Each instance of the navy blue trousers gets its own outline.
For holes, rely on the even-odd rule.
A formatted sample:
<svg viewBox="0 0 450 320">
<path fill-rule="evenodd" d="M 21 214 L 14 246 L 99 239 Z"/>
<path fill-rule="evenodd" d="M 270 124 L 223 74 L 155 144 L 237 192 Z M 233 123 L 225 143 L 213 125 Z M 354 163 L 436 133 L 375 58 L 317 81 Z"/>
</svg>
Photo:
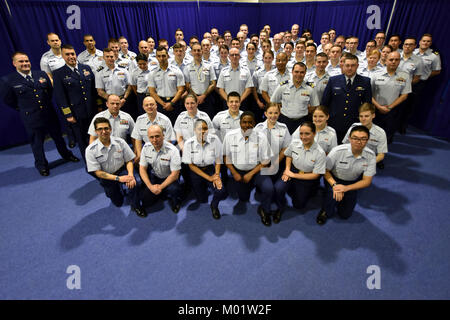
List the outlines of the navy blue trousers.
<svg viewBox="0 0 450 320">
<path fill-rule="evenodd" d="M 123 206 L 124 198 L 123 188 L 127 188 L 121 182 L 103 179 L 98 179 L 101 185 L 104 189 L 106 196 L 111 199 L 112 203 L 116 206 L 119 207 Z M 137 185 L 132 189 L 128 189 L 128 196 L 130 197 L 131 205 L 133 208 L 139 207 L 138 187 Z M 126 172 L 126 168 L 122 166 L 122 168 L 115 172 L 114 175 L 120 175 Z"/>
<path fill-rule="evenodd" d="M 270 177 L 271 176 L 263 175 L 259 172 L 255 174 L 249 183 L 236 182 L 237 186 L 237 191 L 239 200 L 244 201 L 249 201 L 250 195 L 253 187 L 257 186 L 262 194 L 262 198 L 261 205 L 265 213 L 270 213 L 271 209 L 271 203 L 274 192 L 274 186 Z M 250 171 L 242 171 L 235 168 L 238 173 L 243 176 Z"/>
<path fill-rule="evenodd" d="M 64 139 L 63 139 L 61 130 L 58 121 L 55 116 L 55 121 L 46 127 L 34 128 L 27 128 L 27 131 L 30 141 L 31 148 L 35 159 L 35 167 L 39 170 L 48 169 L 48 162 L 45 156 L 44 147 L 44 143 L 47 132 L 55 143 L 57 149 L 62 158 L 67 158 L 73 155 L 71 151 L 68 150 Z"/>
<path fill-rule="evenodd" d="M 280 178 L 275 184 L 276 202 L 277 205 L 280 210 L 284 209 L 286 205 L 286 200 L 285 195 L 288 189 L 292 187 L 293 188 L 292 199 L 293 208 L 300 209 L 304 208 L 309 200 L 316 195 L 320 182 L 320 178 L 313 180 L 290 179 L 289 181 L 285 182 Z M 291 166 L 291 172 L 298 173 L 297 169 Z"/>
<path fill-rule="evenodd" d="M 191 170 L 190 171 L 190 180 L 192 188 L 197 200 L 202 203 L 206 203 L 208 200 L 208 189 L 212 190 L 213 198 L 211 204 L 213 207 L 217 208 L 220 201 L 225 199 L 228 195 L 225 184 L 224 186 L 223 184 L 222 189 L 218 189 L 213 186 L 213 183 L 208 181 Z M 215 170 L 214 164 L 200 169 L 210 176 L 214 174 Z"/>
<path fill-rule="evenodd" d="M 340 218 L 344 219 L 348 219 L 352 214 L 357 202 L 357 191 L 351 191 L 345 192 L 343 199 L 339 202 L 333 199 L 333 191 L 331 186 L 326 182 L 325 185 L 326 185 L 325 204 L 323 207 L 326 212 L 328 217 L 332 217 L 336 212 Z M 334 177 L 337 183 L 338 184 L 349 185 L 361 180 L 359 179 L 352 181 L 345 181 Z"/>
<path fill-rule="evenodd" d="M 142 207 L 148 207 L 152 205 L 160 198 L 165 199 L 167 197 L 172 204 L 177 204 L 181 203 L 182 199 L 182 188 L 180 182 L 176 180 L 164 189 L 161 194 L 157 195 L 153 194 L 147 187 L 144 182 L 140 185 L 139 198 L 142 203 Z M 148 174 L 151 184 L 160 184 L 164 182 L 165 178 L 162 179 L 156 176 L 153 172 L 149 172 Z"/>
</svg>

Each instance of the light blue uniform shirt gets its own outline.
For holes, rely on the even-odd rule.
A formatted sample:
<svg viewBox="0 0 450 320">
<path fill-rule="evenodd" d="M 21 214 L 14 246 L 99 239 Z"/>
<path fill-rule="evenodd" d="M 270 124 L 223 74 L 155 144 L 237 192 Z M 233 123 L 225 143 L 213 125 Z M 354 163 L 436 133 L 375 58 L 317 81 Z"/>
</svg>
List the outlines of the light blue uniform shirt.
<svg viewBox="0 0 450 320">
<path fill-rule="evenodd" d="M 140 166 L 151 168 L 153 172 L 158 178 L 163 179 L 167 178 L 173 171 L 181 170 L 181 158 L 178 150 L 175 146 L 165 140 L 159 152 L 155 150 L 154 146 L 149 142 L 144 145 L 142 151 L 140 161 Z"/>
<path fill-rule="evenodd" d="M 111 174 L 117 171 L 126 163 L 134 159 L 135 155 L 129 146 L 123 139 L 115 137 L 110 137 L 111 141 L 110 146 L 105 147 L 99 139 L 97 139 L 87 147 L 85 152 L 87 168 L 88 172 L 94 172 L 100 170 Z"/>
<path fill-rule="evenodd" d="M 352 152 L 350 144 L 345 144 L 334 147 L 327 157 L 326 169 L 332 172 L 333 176 L 344 181 L 354 181 L 360 177 L 362 173 L 364 176 L 371 177 L 376 174 L 376 156 L 374 152 L 367 147 L 364 148 L 361 155 L 359 155 L 356 159 Z"/>
</svg>

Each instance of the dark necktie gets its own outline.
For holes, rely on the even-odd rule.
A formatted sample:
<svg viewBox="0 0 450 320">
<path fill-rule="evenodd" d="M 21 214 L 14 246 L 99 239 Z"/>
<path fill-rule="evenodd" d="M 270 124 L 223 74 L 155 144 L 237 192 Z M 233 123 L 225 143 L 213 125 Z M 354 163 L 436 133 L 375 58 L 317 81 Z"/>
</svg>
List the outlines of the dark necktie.
<svg viewBox="0 0 450 320">
<path fill-rule="evenodd" d="M 351 85 L 352 85 L 350 77 L 347 81 L 346 89 L 349 90 L 351 89 Z"/>
<path fill-rule="evenodd" d="M 77 68 L 74 68 L 74 72 L 79 76 L 80 74 Z"/>
<path fill-rule="evenodd" d="M 35 83 L 34 82 L 30 75 L 27 75 L 26 78 L 27 81 L 31 84 Z"/>
</svg>

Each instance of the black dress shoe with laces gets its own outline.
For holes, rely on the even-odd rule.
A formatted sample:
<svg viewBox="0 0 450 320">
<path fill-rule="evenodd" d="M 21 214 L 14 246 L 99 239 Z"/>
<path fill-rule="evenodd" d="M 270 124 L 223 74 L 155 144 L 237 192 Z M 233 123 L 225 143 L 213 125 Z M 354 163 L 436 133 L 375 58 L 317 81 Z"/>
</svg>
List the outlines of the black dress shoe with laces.
<svg viewBox="0 0 450 320">
<path fill-rule="evenodd" d="M 72 155 L 70 156 L 69 156 L 65 158 L 64 159 L 71 162 L 78 162 L 81 160 L 73 155 Z"/>
<path fill-rule="evenodd" d="M 173 212 L 173 213 L 177 214 L 179 211 L 181 207 L 181 204 L 177 203 L 172 205 L 171 204 L 171 208 Z"/>
<path fill-rule="evenodd" d="M 148 216 L 148 214 L 146 213 L 144 208 L 140 208 L 136 207 L 137 208 L 132 208 L 132 210 L 134 210 L 139 217 L 144 218 Z"/>
<path fill-rule="evenodd" d="M 316 222 L 320 225 L 324 225 L 326 222 L 328 218 L 328 217 L 325 211 L 323 210 L 321 210 L 318 215 L 316 219 Z"/>
<path fill-rule="evenodd" d="M 272 219 L 273 223 L 278 224 L 281 220 L 281 211 L 282 210 L 278 209 L 274 211 Z"/>
<path fill-rule="evenodd" d="M 43 169 L 39 170 L 40 175 L 43 176 L 49 176 L 50 172 L 49 173 L 49 169 Z"/>
<path fill-rule="evenodd" d="M 270 215 L 266 214 L 264 211 L 261 206 L 259 206 L 257 211 L 261 218 L 261 222 L 266 226 L 271 226 L 271 220 Z"/>
<path fill-rule="evenodd" d="M 212 215 L 214 219 L 220 219 L 221 217 L 221 215 L 219 209 L 217 207 L 213 207 L 211 204 L 210 208 L 211 208 Z"/>
</svg>

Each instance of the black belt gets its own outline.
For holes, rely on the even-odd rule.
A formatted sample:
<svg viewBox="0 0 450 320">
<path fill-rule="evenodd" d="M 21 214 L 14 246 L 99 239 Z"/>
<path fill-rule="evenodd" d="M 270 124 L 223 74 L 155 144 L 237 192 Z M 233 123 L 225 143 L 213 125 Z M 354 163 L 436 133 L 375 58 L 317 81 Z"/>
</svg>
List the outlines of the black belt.
<svg viewBox="0 0 450 320">
<path fill-rule="evenodd" d="M 141 96 L 143 95 L 148 96 L 150 96 L 150 93 L 146 92 L 140 93 L 138 92 L 137 94 Z"/>
<path fill-rule="evenodd" d="M 201 167 L 201 166 L 196 165 L 197 167 L 203 171 L 208 170 L 206 169 L 214 168 L 214 165 L 209 165 Z"/>
<path fill-rule="evenodd" d="M 170 102 L 173 98 L 174 97 L 160 97 L 163 101 Z"/>
</svg>

